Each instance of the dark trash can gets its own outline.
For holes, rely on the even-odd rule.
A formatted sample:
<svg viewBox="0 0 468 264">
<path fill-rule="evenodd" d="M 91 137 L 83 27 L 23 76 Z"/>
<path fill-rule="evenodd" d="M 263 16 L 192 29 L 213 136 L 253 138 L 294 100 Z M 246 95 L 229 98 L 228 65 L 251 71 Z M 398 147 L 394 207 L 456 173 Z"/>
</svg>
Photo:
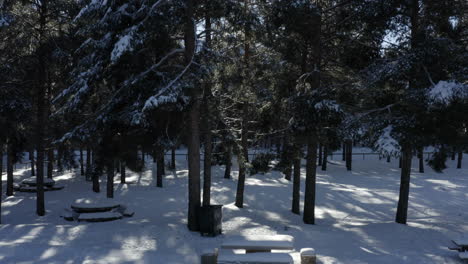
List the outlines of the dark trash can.
<svg viewBox="0 0 468 264">
<path fill-rule="evenodd" d="M 198 216 L 200 228 L 200 232 L 202 236 L 216 236 L 222 233 L 222 205 L 212 205 L 208 206 L 203 206 L 199 208 Z"/>
</svg>

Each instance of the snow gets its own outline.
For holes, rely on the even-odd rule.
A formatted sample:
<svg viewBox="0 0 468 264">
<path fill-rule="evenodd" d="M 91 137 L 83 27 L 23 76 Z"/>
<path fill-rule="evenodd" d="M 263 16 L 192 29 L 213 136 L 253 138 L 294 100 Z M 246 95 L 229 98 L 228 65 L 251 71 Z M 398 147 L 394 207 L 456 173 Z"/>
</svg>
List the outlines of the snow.
<svg viewBox="0 0 468 264">
<path fill-rule="evenodd" d="M 460 83 L 453 81 L 439 81 L 439 82 L 431 87 L 429 93 L 430 97 L 437 102 L 441 102 L 447 105 L 458 93 L 463 92 L 467 92 L 468 87 Z"/>
<path fill-rule="evenodd" d="M 35 214 L 36 196 L 32 193 L 17 193 L 10 197 L 2 197 L 2 224 L 0 228 L 0 264 L 24 263 L 54 264 L 71 263 L 99 264 L 110 263 L 132 263 L 139 264 L 154 263 L 175 264 L 182 263 L 199 264 L 201 252 L 217 248 L 230 237 L 256 238 L 261 235 L 288 235 L 294 237 L 294 247 L 297 252 L 303 248 L 315 248 L 318 262 L 324 264 L 360 264 L 365 263 L 400 264 L 439 263 L 450 264 L 461 263 L 457 252 L 448 250 L 452 240 L 467 237 L 468 231 L 466 204 L 468 197 L 468 159 L 463 159 L 463 169 L 455 169 L 456 161 L 448 161 L 449 168 L 441 174 L 435 173 L 428 166 L 424 174 L 418 173 L 418 163 L 413 162 L 407 225 L 396 224 L 394 220 L 397 203 L 400 178 L 397 159 L 389 163 L 384 160 L 379 161 L 378 156 L 354 156 L 353 161 L 353 171 L 347 171 L 341 156 L 333 156 L 326 172 L 317 169 L 316 216 L 316 225 L 305 225 L 300 215 L 290 213 L 292 184 L 276 171 L 247 177 L 245 188 L 245 205 L 243 209 L 234 206 L 238 168 L 233 166 L 233 180 L 223 179 L 224 167 L 213 166 L 212 204 L 223 204 L 223 234 L 216 237 L 202 237 L 199 233 L 188 231 L 186 218 L 187 204 L 187 165 L 186 156 L 177 156 L 177 172 L 168 171 L 164 179 L 164 188 L 156 188 L 149 160 L 146 171 L 135 173 L 127 170 L 128 181 L 135 184 L 119 184 L 119 174 L 115 179 L 115 200 L 123 203 L 136 212 L 134 216 L 116 221 L 99 223 L 69 222 L 60 217 L 64 209 L 79 199 L 100 202 L 105 200 L 106 177 L 101 178 L 101 193 L 92 192 L 90 183 L 77 173 L 66 172 L 53 178 L 57 183 L 66 187 L 66 191 L 46 192 L 46 215 L 40 218 Z M 19 182 L 29 176 L 29 171 L 17 165 L 15 181 Z M 301 201 L 304 193 L 305 166 L 302 170 Z M 3 175 L 4 191 L 7 178 Z M 177 153 L 186 153 L 187 149 L 181 149 Z M 363 150 L 354 149 L 355 154 Z"/>
<path fill-rule="evenodd" d="M 337 102 L 333 100 L 322 100 L 314 105 L 314 108 L 317 110 L 331 110 L 337 112 L 341 112 L 341 108 L 339 104 L 335 103 Z"/>
<path fill-rule="evenodd" d="M 381 136 L 380 136 L 375 144 L 375 148 L 381 153 L 386 156 L 398 156 L 400 152 L 400 147 L 398 141 L 392 137 L 391 132 L 392 134 L 393 127 L 391 126 L 387 126 L 387 127 L 383 129 Z"/>
<path fill-rule="evenodd" d="M 256 263 L 261 264 L 259 263 L 274 264 L 293 264 L 294 260 L 292 256 L 288 253 L 257 253 L 241 254 L 237 254 L 229 252 L 225 252 L 221 251 L 218 257 L 218 264 L 231 264 L 252 263 Z"/>
<path fill-rule="evenodd" d="M 122 36 L 116 43 L 112 52 L 111 53 L 111 61 L 114 63 L 122 56 L 124 52 L 131 51 L 133 50 L 131 43 L 132 39 L 132 36 L 129 34 Z"/>
<path fill-rule="evenodd" d="M 36 177 L 29 177 L 31 178 L 24 179 L 22 182 L 22 183 L 27 184 L 34 184 L 35 186 L 36 182 Z M 48 178 L 44 178 L 43 181 L 43 183 L 47 185 L 48 184 L 52 185 L 56 183 L 55 182 L 53 179 Z"/>
<path fill-rule="evenodd" d="M 221 245 L 222 248 L 241 249 L 293 249 L 293 237 L 288 235 L 276 235 L 272 236 L 258 235 L 259 236 L 243 238 L 245 237 L 227 237 L 225 241 Z"/>
<path fill-rule="evenodd" d="M 101 219 L 105 219 L 120 218 L 123 216 L 119 213 L 113 212 L 99 212 L 97 213 L 83 213 L 79 215 L 78 220 L 86 220 Z"/>
</svg>

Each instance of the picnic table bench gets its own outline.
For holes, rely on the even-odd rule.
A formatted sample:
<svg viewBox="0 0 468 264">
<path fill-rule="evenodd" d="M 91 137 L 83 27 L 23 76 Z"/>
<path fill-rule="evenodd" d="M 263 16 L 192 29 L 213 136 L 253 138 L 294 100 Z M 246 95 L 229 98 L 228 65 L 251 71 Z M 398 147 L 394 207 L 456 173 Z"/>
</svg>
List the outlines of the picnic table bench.
<svg viewBox="0 0 468 264">
<path fill-rule="evenodd" d="M 215 253 L 211 252 L 203 254 L 201 258 L 202 264 L 258 264 L 262 263 L 281 264 L 291 264 L 295 263 L 308 264 L 315 264 L 316 258 L 314 249 L 309 248 L 303 249 L 299 252 L 294 251 L 294 237 L 287 235 L 264 236 L 261 235 L 249 238 L 241 237 L 231 237 L 225 240 L 220 246 L 220 250 L 215 249 Z M 239 251 L 244 249 L 245 253 Z"/>
</svg>

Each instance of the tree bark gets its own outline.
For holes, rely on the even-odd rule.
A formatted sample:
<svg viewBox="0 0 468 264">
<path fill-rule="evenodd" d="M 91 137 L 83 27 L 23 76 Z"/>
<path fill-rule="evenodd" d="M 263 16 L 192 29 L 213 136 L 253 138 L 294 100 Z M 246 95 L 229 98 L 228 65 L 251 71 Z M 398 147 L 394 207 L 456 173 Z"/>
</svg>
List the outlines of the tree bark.
<svg viewBox="0 0 468 264">
<path fill-rule="evenodd" d="M 328 147 L 329 146 L 325 145 L 323 147 L 323 157 L 322 168 L 321 166 L 322 171 L 326 171 L 327 169 L 327 161 L 328 157 L 327 159 L 328 153 Z"/>
<path fill-rule="evenodd" d="M 176 150 L 175 147 L 172 147 L 171 150 L 171 170 L 175 170 L 176 168 L 176 157 L 175 153 L 176 155 L 175 150 Z"/>
<path fill-rule="evenodd" d="M 53 168 L 54 156 L 54 152 L 53 148 L 50 148 L 47 152 L 48 157 L 47 170 L 47 178 L 52 179 L 53 177 Z"/>
<path fill-rule="evenodd" d="M 33 149 L 29 151 L 29 158 L 31 165 L 31 176 L 35 176 L 35 162 L 34 153 L 34 149 Z"/>
<path fill-rule="evenodd" d="M 301 164 L 301 159 L 298 154 L 294 161 L 293 184 L 292 203 L 292 207 L 291 211 L 296 214 L 300 215 L 300 184 Z"/>
<path fill-rule="evenodd" d="M 114 178 L 115 174 L 114 161 L 113 159 L 110 159 L 106 162 L 108 163 L 107 166 L 107 198 L 114 198 Z"/>
<path fill-rule="evenodd" d="M 419 150 L 418 154 L 419 158 L 419 171 L 420 173 L 424 173 L 424 151 L 423 153 L 424 148 L 422 146 Z"/>
<path fill-rule="evenodd" d="M 86 180 L 90 181 L 92 176 L 91 177 L 92 172 L 91 163 L 91 150 L 88 146 L 86 153 L 86 170 L 85 174 L 86 176 Z"/>
<path fill-rule="evenodd" d="M 289 140 L 289 136 L 287 132 L 285 132 L 283 140 L 283 144 L 282 157 L 285 167 L 283 172 L 286 180 L 291 181 L 292 169 L 292 158 L 290 154 L 291 154 L 291 146 Z"/>
<path fill-rule="evenodd" d="M 157 180 L 157 187 L 158 187 L 162 188 L 163 186 L 164 165 L 164 150 L 161 148 L 160 147 L 157 151 L 156 159 L 157 173 L 156 172 Z"/>
<path fill-rule="evenodd" d="M 319 143 L 318 152 L 318 166 L 321 166 L 322 164 L 322 158 L 323 148 L 323 144 Z"/>
<path fill-rule="evenodd" d="M 347 143 L 343 142 L 342 149 L 342 160 L 345 161 L 346 161 L 346 144 Z"/>
<path fill-rule="evenodd" d="M 408 201 L 409 197 L 410 179 L 411 167 L 412 155 L 411 146 L 407 144 L 402 146 L 402 161 L 401 178 L 400 187 L 399 198 L 396 217 L 396 222 L 402 224 L 406 224 L 407 219 Z"/>
<path fill-rule="evenodd" d="M 211 115 L 211 95 L 212 93 L 210 80 L 208 79 L 204 87 L 204 98 L 203 96 L 204 104 L 204 123 L 205 128 L 204 141 L 204 173 L 203 178 L 203 206 L 210 206 L 212 178 L 211 171 L 212 149 L 212 139 L 211 122 L 212 124 Z M 211 8 L 210 1 L 206 1 L 205 9 L 205 21 L 206 39 L 205 43 L 207 51 L 211 50 L 211 32 L 212 28 L 211 19 Z"/>
<path fill-rule="evenodd" d="M 194 88 L 192 91 L 192 101 L 189 113 L 190 125 L 190 132 L 188 150 L 188 163 L 189 167 L 188 188 L 188 194 L 189 198 L 188 205 L 188 229 L 191 231 L 199 231 L 200 228 L 197 213 L 201 203 L 200 190 L 200 143 L 199 139 L 200 135 L 199 127 L 200 117 L 200 105 L 198 88 Z M 185 45 L 185 62 L 188 66 L 192 62 L 195 50 L 195 29 L 194 18 L 195 0 L 186 0 L 185 29 L 184 39 Z"/>
<path fill-rule="evenodd" d="M 457 169 L 461 169 L 462 168 L 462 164 L 463 152 L 460 150 L 458 153 L 457 165 Z"/>
<path fill-rule="evenodd" d="M 451 160 L 454 161 L 456 157 L 456 153 L 454 149 L 451 154 Z"/>
<path fill-rule="evenodd" d="M 84 164 L 83 150 L 84 149 L 80 148 L 80 168 L 81 176 L 84 176 L 85 175 Z"/>
<path fill-rule="evenodd" d="M 93 192 L 99 193 L 100 191 L 100 185 L 99 180 L 101 169 L 97 166 L 101 166 L 102 165 L 98 164 L 96 155 L 94 154 L 92 158 L 92 186 Z"/>
<path fill-rule="evenodd" d="M 231 174 L 232 158 L 232 148 L 230 144 L 229 146 L 227 146 L 226 154 L 225 169 L 224 177 L 225 179 L 229 179 L 231 178 Z"/>
<path fill-rule="evenodd" d="M 2 200 L 3 194 L 2 196 L 3 188 L 2 190 L 3 182 L 2 180 L 3 176 L 3 160 L 4 156 L 3 149 L 3 143 L 0 142 L 0 225 L 2 222 L 1 217 L 2 209 L 1 211 L 2 205 Z"/>
<path fill-rule="evenodd" d="M 306 175 L 305 187 L 304 206 L 304 212 L 303 219 L 304 223 L 309 224 L 315 224 L 315 206 L 316 186 L 317 148 L 318 143 L 317 139 L 315 135 L 310 135 L 308 139 L 307 146 Z"/>
<path fill-rule="evenodd" d="M 352 150 L 353 146 L 352 144 L 352 140 L 348 139 L 347 141 L 346 139 L 346 166 L 348 171 L 351 171 L 352 169 Z"/>
<path fill-rule="evenodd" d="M 13 165 L 14 153 L 12 148 L 12 144 L 10 141 L 7 145 L 7 186 L 6 195 L 8 196 L 12 196 L 13 194 L 13 180 L 14 182 L 13 175 Z"/>
<path fill-rule="evenodd" d="M 387 162 L 390 163 L 391 162 L 391 158 L 389 154 L 387 157 Z"/>
<path fill-rule="evenodd" d="M 239 171 L 237 188 L 236 192 L 236 196 L 235 205 L 239 208 L 243 208 L 244 196 L 246 168 L 245 166 L 246 162 L 244 159 L 242 150 L 238 150 L 238 157 Z"/>
<path fill-rule="evenodd" d="M 120 178 L 121 184 L 125 184 L 126 182 L 126 166 L 125 161 L 122 160 L 120 164 Z"/>
</svg>

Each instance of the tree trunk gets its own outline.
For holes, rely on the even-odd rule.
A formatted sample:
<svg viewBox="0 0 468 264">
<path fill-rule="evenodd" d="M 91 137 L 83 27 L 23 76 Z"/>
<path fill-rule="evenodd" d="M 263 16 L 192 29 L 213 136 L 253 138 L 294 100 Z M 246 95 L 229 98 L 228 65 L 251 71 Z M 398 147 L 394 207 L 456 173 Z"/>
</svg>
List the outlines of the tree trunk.
<svg viewBox="0 0 468 264">
<path fill-rule="evenodd" d="M 399 198 L 396 217 L 396 222 L 402 224 L 406 224 L 407 218 L 408 203 L 409 195 L 410 181 L 411 165 L 412 155 L 411 146 L 407 145 L 403 145 L 402 150 L 402 161 L 401 178 L 400 187 Z"/>
<path fill-rule="evenodd" d="M 176 150 L 175 147 L 172 147 L 171 150 L 171 170 L 176 170 L 176 157 L 175 153 L 176 155 L 175 150 Z"/>
<path fill-rule="evenodd" d="M 92 186 L 93 192 L 99 193 L 100 191 L 100 185 L 99 181 L 100 173 L 100 168 L 97 166 L 100 166 L 100 163 L 99 165 L 96 159 L 98 159 L 97 158 L 94 151 L 94 154 L 92 158 Z"/>
<path fill-rule="evenodd" d="M 212 178 L 211 173 L 212 148 L 211 113 L 211 97 L 212 93 L 210 80 L 208 79 L 204 85 L 204 89 L 205 87 L 203 101 L 204 99 L 204 124 L 205 128 L 204 143 L 204 163 L 203 196 L 203 206 L 209 206 L 211 197 L 211 182 Z M 211 50 L 211 32 L 212 28 L 211 19 L 211 8 L 210 1 L 206 1 L 205 20 L 206 39 L 205 44 L 207 50 Z"/>
<path fill-rule="evenodd" d="M 86 153 L 86 170 L 85 175 L 86 173 L 86 180 L 90 181 L 92 176 L 91 177 L 92 172 L 91 163 L 91 150 L 88 146 Z"/>
<path fill-rule="evenodd" d="M 347 143 L 343 142 L 342 149 L 342 160 L 345 161 L 346 161 L 346 144 Z"/>
<path fill-rule="evenodd" d="M 229 179 L 231 178 L 231 174 L 232 158 L 232 148 L 230 144 L 227 148 L 226 152 L 225 169 L 224 177 L 225 179 Z"/>
<path fill-rule="evenodd" d="M 328 157 L 327 159 L 328 153 L 328 147 L 329 146 L 325 145 L 323 147 L 323 157 L 322 168 L 321 166 L 322 171 L 326 171 L 327 169 L 327 161 Z"/>
<path fill-rule="evenodd" d="M 348 171 L 351 171 L 352 169 L 352 150 L 353 146 L 352 144 L 352 140 L 348 139 L 347 141 L 346 139 L 346 166 Z"/>
<path fill-rule="evenodd" d="M 84 164 L 83 150 L 84 149 L 80 148 L 80 168 L 81 176 L 84 176 L 85 175 Z"/>
<path fill-rule="evenodd" d="M 301 159 L 298 154 L 294 161 L 293 183 L 292 204 L 292 212 L 299 215 L 300 213 L 300 184 L 301 164 Z"/>
<path fill-rule="evenodd" d="M 114 198 L 114 176 L 115 170 L 114 165 L 114 161 L 113 159 L 109 159 L 107 162 L 107 198 Z"/>
<path fill-rule="evenodd" d="M 7 145 L 7 186 L 6 195 L 8 196 L 12 196 L 13 194 L 13 180 L 14 182 L 13 175 L 13 165 L 14 153 L 11 144 L 13 144 L 9 142 Z"/>
<path fill-rule="evenodd" d="M 2 143 L 0 143 L 0 224 L 2 223 L 1 218 L 2 209 L 1 211 L 2 203 L 2 196 L 3 198 L 2 191 L 3 193 L 2 187 L 3 183 L 2 179 L 3 173 L 3 155 L 4 155 L 3 151 L 3 147 L 4 147 Z"/>
<path fill-rule="evenodd" d="M 53 177 L 53 168 L 54 156 L 54 152 L 53 148 L 50 148 L 47 152 L 48 157 L 47 170 L 47 178 L 52 179 Z"/>
<path fill-rule="evenodd" d="M 323 148 L 323 144 L 319 143 L 318 154 L 318 166 L 321 166 L 322 164 L 322 158 Z"/>
<path fill-rule="evenodd" d="M 311 135 L 308 139 L 307 146 L 306 174 L 305 188 L 304 205 L 304 212 L 303 219 L 304 223 L 309 224 L 315 224 L 315 207 L 316 185 L 316 174 L 317 150 L 318 144 L 317 139 L 315 135 Z"/>
<path fill-rule="evenodd" d="M 238 177 L 238 181 L 236 195 L 235 205 L 240 208 L 243 208 L 244 195 L 246 172 L 245 161 L 244 159 L 242 150 L 239 150 L 237 156 L 238 156 L 239 172 Z"/>
<path fill-rule="evenodd" d="M 158 187 L 162 188 L 163 186 L 164 165 L 164 150 L 161 148 L 155 151 L 157 151 L 156 160 L 156 164 L 157 168 L 156 173 L 157 183 L 157 187 Z"/>
<path fill-rule="evenodd" d="M 463 152 L 460 150 L 458 153 L 457 165 L 457 169 L 461 169 L 462 168 L 462 164 Z"/>
<path fill-rule="evenodd" d="M 390 163 L 391 161 L 391 157 L 389 154 L 387 157 L 387 162 Z"/>
<path fill-rule="evenodd" d="M 286 131 L 285 135 L 284 133 L 283 144 L 282 157 L 285 167 L 283 172 L 285 176 L 285 178 L 286 180 L 291 181 L 292 167 L 292 162 L 290 152 L 291 154 L 291 146 L 289 140 L 289 136 Z"/>
<path fill-rule="evenodd" d="M 424 148 L 422 146 L 419 150 L 419 171 L 420 173 L 424 173 L 424 151 L 423 153 Z"/>
<path fill-rule="evenodd" d="M 59 146 L 57 150 L 57 169 L 60 173 L 61 172 L 63 171 L 63 166 L 62 162 L 63 158 L 63 148 L 64 148 L 63 146 Z"/>
<path fill-rule="evenodd" d="M 33 149 L 29 151 L 29 158 L 31 165 L 31 176 L 35 176 L 35 162 L 34 153 L 34 149 Z"/>
<path fill-rule="evenodd" d="M 451 160 L 454 161 L 456 157 L 456 154 L 455 149 L 451 154 Z"/>
<path fill-rule="evenodd" d="M 237 152 L 239 168 L 239 173 L 235 205 L 240 208 L 243 208 L 245 181 L 247 170 L 246 165 L 248 161 L 247 148 L 248 148 L 247 141 L 247 117 L 246 119 L 247 111 L 247 104 L 244 104 L 243 109 L 243 113 L 241 133 L 241 146 Z"/>
<path fill-rule="evenodd" d="M 190 125 L 190 132 L 188 148 L 188 163 L 189 167 L 188 186 L 188 229 L 191 231 L 199 231 L 200 227 L 199 225 L 197 212 L 201 204 L 200 189 L 200 133 L 199 129 L 200 115 L 200 109 L 199 92 L 197 88 L 192 89 L 192 102 L 189 113 Z M 191 64 L 195 51 L 195 31 L 194 16 L 195 0 L 186 0 L 185 32 L 184 36 L 185 48 L 185 61 L 186 65 Z"/>
<path fill-rule="evenodd" d="M 121 184 L 125 184 L 126 182 L 126 168 L 125 161 L 122 160 L 120 163 L 120 178 Z"/>
</svg>

